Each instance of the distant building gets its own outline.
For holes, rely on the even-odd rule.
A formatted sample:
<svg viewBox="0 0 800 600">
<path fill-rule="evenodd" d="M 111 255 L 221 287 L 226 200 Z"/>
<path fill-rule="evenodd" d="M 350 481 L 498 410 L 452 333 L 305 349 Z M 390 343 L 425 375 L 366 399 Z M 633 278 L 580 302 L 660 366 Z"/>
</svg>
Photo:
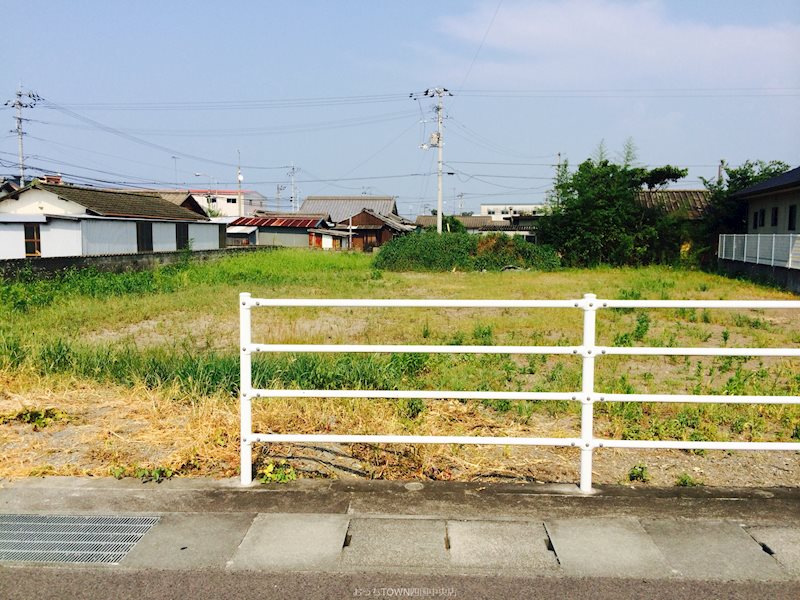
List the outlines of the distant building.
<svg viewBox="0 0 800 600">
<path fill-rule="evenodd" d="M 398 215 L 397 207 L 395 198 L 391 196 L 376 196 L 358 195 L 356 196 L 308 196 L 303 203 L 299 212 L 309 214 L 328 214 L 334 222 L 339 223 L 362 212 L 366 208 L 377 214 L 386 216 Z"/>
<path fill-rule="evenodd" d="M 283 247 L 301 247 L 306 248 L 313 244 L 313 235 L 309 234 L 310 229 L 326 228 L 330 225 L 328 214 L 309 215 L 296 213 L 288 214 L 273 214 L 238 218 L 231 222 L 227 228 L 228 244 L 234 246 L 244 246 L 249 245 Z"/>
<path fill-rule="evenodd" d="M 692 190 L 666 189 L 662 190 L 638 190 L 635 200 L 639 205 L 681 218 L 687 221 L 700 221 L 708 207 L 710 196 L 710 192 L 704 189 Z"/>
<path fill-rule="evenodd" d="M 357 214 L 344 219 L 335 225 L 335 230 L 345 232 L 352 243 L 350 247 L 355 250 L 361 250 L 365 252 L 371 252 L 374 248 L 379 247 L 395 238 L 417 230 L 416 224 L 396 214 L 382 214 L 368 208 L 364 208 Z"/>
<path fill-rule="evenodd" d="M 480 209 L 480 216 L 490 216 L 494 221 L 511 220 L 515 217 L 535 217 L 541 215 L 545 210 L 545 204 L 481 204 Z"/>
<path fill-rule="evenodd" d="M 524 237 L 526 241 L 535 242 L 535 226 L 530 222 L 520 222 L 520 217 L 498 220 L 489 215 L 475 216 L 457 216 L 453 217 L 466 228 L 467 232 L 471 234 L 484 235 L 495 233 L 502 233 L 512 236 L 516 235 Z M 428 215 L 421 215 L 416 218 L 416 224 L 422 228 L 435 228 L 437 224 L 436 216 Z"/>
<path fill-rule="evenodd" d="M 206 217 L 167 201 L 156 194 L 131 193 L 80 186 L 45 183 L 35 180 L 28 185 L 0 199 L 0 259 L 128 254 L 181 250 L 190 247 L 195 250 L 217 249 L 225 246 L 225 226 L 213 223 Z"/>
<path fill-rule="evenodd" d="M 238 190 L 213 189 L 193 189 L 187 191 L 191 196 L 205 211 L 210 216 L 251 216 L 257 211 L 267 210 L 268 198 L 257 191 L 250 190 L 242 190 L 242 208 L 240 212 Z"/>
<path fill-rule="evenodd" d="M 719 266 L 731 274 L 746 274 L 778 283 L 796 293 L 800 293 L 800 225 L 798 214 L 800 203 L 800 166 L 737 192 L 733 196 L 748 205 L 748 234 L 720 234 L 718 245 Z"/>
</svg>

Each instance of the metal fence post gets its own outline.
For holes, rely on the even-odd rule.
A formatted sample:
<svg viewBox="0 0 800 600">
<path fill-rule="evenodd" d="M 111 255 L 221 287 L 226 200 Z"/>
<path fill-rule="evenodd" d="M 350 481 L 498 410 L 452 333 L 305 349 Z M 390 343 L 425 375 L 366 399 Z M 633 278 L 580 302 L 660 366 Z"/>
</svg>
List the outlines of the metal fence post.
<svg viewBox="0 0 800 600">
<path fill-rule="evenodd" d="M 252 443 L 251 439 L 252 431 L 252 404 L 251 400 L 252 380 L 252 360 L 249 346 L 251 342 L 251 322 L 250 293 L 241 293 L 239 297 L 240 319 L 240 476 L 241 486 L 252 484 Z"/>
<path fill-rule="evenodd" d="M 581 417 L 581 437 L 580 474 L 580 491 L 584 493 L 592 492 L 593 431 L 593 413 L 595 365 L 596 319 L 597 299 L 595 294 L 585 294 L 583 303 L 584 317 L 583 340 L 582 377 Z"/>
</svg>

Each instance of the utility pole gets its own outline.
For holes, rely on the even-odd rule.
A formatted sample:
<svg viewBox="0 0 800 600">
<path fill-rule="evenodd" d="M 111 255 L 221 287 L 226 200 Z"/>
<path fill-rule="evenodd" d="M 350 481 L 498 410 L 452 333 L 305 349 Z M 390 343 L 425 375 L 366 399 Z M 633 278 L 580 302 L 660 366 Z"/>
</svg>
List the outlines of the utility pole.
<svg viewBox="0 0 800 600">
<path fill-rule="evenodd" d="M 723 177 L 723 170 L 724 172 L 725 163 L 724 159 L 721 159 L 718 168 L 718 184 L 722 185 Z"/>
<path fill-rule="evenodd" d="M 281 184 L 277 184 L 276 191 L 276 212 L 280 213 L 281 207 L 281 192 L 286 189 L 286 186 Z"/>
<path fill-rule="evenodd" d="M 291 194 L 290 200 L 291 212 L 297 212 L 295 180 L 295 176 L 298 171 L 292 162 L 290 165 L 290 169 L 287 174 L 290 176 L 291 186 L 290 190 Z"/>
<path fill-rule="evenodd" d="M 24 163 L 23 140 L 24 133 L 22 124 L 24 120 L 22 116 L 22 108 L 33 108 L 40 98 L 35 94 L 31 92 L 23 93 L 21 83 L 16 93 L 16 100 L 5 102 L 5 106 L 9 106 L 17 109 L 16 122 L 16 129 L 11 133 L 16 133 L 18 137 L 18 151 L 20 179 L 20 187 L 24 187 L 24 174 L 25 170 Z M 28 98 L 30 102 L 23 102 L 23 97 Z"/>
<path fill-rule="evenodd" d="M 243 177 L 241 171 L 241 158 L 240 151 L 241 150 L 237 149 L 237 154 L 238 158 L 237 165 L 237 173 L 238 193 L 237 198 L 239 218 L 244 216 L 244 203 L 242 193 L 242 185 Z"/>
<path fill-rule="evenodd" d="M 174 165 L 174 169 L 175 185 L 176 189 L 178 186 L 178 182 L 177 163 L 178 157 L 174 155 L 171 157 L 173 161 Z"/>
<path fill-rule="evenodd" d="M 443 108 L 443 96 L 453 96 L 446 88 L 441 88 L 437 87 L 428 89 L 420 95 L 431 98 L 437 97 L 438 101 L 435 110 L 437 114 L 437 131 L 431 134 L 430 143 L 421 145 L 421 148 L 426 150 L 431 147 L 436 147 L 438 151 L 437 170 L 437 179 L 438 183 L 437 192 L 437 233 L 442 234 L 443 208 L 443 122 L 444 117 Z M 415 94 L 411 94 L 411 99 L 415 98 Z"/>
</svg>

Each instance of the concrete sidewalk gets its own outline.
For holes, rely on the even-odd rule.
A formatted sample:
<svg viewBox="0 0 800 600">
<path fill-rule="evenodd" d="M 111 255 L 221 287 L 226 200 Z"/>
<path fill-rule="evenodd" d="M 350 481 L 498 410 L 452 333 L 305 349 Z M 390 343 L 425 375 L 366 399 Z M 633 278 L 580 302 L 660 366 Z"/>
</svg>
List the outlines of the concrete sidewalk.
<svg viewBox="0 0 800 600">
<path fill-rule="evenodd" d="M 138 481 L 88 478 L 43 478 L 0 483 L 0 512 L 4 515 L 73 515 L 158 516 L 157 520 L 115 564 L 95 567 L 102 569 L 148 569 L 334 573 L 495 574 L 528 577 L 556 576 L 743 581 L 800 581 L 800 489 L 647 488 L 605 487 L 586 497 L 570 485 L 430 483 L 304 480 L 288 484 L 239 487 L 238 482 L 188 479 L 144 484 Z M 52 547 L 53 540 L 70 541 L 64 534 L 53 534 L 45 541 L 27 540 L 25 548 Z M 0 533 L 0 551 L 21 547 L 4 533 Z M 68 569 L 75 563 L 58 563 Z"/>
</svg>

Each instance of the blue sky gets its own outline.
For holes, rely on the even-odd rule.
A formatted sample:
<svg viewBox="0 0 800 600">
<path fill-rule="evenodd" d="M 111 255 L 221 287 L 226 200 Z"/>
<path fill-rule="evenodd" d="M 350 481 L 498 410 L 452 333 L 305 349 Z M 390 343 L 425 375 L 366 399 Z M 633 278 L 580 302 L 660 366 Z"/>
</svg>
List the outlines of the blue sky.
<svg viewBox="0 0 800 600">
<path fill-rule="evenodd" d="M 4 3 L 3 100 L 12 98 L 19 83 L 48 100 L 27 111 L 25 151 L 30 176 L 46 171 L 69 174 L 73 180 L 185 187 L 234 187 L 238 149 L 246 185 L 274 198 L 277 185 L 288 185 L 287 164 L 297 165 L 299 194 L 388 194 L 397 196 L 402 213 L 411 216 L 429 210 L 436 202 L 435 151 L 419 149 L 435 127 L 432 102 L 411 100 L 408 94 L 441 85 L 454 92 L 445 105 L 446 212 L 458 207 L 455 195 L 463 193 L 463 210 L 476 210 L 480 203 L 541 202 L 552 178 L 557 152 L 575 165 L 591 155 L 602 139 L 612 156 L 632 137 L 642 165 L 673 164 L 690 166 L 690 175 L 680 187 L 700 187 L 699 176 L 713 176 L 720 158 L 737 165 L 747 159 L 780 159 L 796 167 L 800 162 L 800 1 L 632 0 L 373 2 L 161 2 L 117 3 L 93 1 L 62 3 L 35 1 Z M 0 174 L 17 172 L 13 111 L 0 109 Z"/>
</svg>

